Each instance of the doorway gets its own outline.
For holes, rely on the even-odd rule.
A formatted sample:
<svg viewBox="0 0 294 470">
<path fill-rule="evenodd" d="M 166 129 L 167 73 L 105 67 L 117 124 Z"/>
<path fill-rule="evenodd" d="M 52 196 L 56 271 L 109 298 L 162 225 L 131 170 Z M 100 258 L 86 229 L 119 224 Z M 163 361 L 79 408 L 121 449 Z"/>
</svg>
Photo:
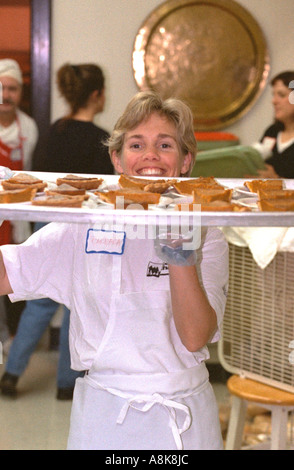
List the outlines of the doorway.
<svg viewBox="0 0 294 470">
<path fill-rule="evenodd" d="M 45 144 L 50 124 L 50 104 L 51 82 L 50 78 L 51 72 L 50 54 L 51 42 L 51 0 L 0 0 L 0 16 L 1 20 L 0 41 L 0 58 L 14 58 L 19 64 L 23 73 L 23 98 L 20 108 L 34 118 L 37 123 L 39 130 L 39 142 L 35 154 L 33 168 L 37 169 L 38 164 L 42 159 Z"/>
</svg>

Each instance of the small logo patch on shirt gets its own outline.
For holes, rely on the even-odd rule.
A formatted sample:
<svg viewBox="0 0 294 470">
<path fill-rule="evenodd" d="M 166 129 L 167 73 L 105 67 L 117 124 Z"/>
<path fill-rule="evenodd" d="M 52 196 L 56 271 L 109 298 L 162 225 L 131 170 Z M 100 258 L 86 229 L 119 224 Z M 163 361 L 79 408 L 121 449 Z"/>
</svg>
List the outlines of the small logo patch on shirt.
<svg viewBox="0 0 294 470">
<path fill-rule="evenodd" d="M 85 251 L 89 254 L 94 253 L 98 253 L 113 254 L 122 255 L 124 251 L 126 235 L 126 232 L 122 231 L 109 230 L 97 229 L 88 229 L 87 234 Z"/>
<path fill-rule="evenodd" d="M 166 263 L 158 263 L 150 261 L 148 264 L 146 276 L 149 277 L 159 277 L 165 275 L 169 275 L 168 264 Z"/>
</svg>

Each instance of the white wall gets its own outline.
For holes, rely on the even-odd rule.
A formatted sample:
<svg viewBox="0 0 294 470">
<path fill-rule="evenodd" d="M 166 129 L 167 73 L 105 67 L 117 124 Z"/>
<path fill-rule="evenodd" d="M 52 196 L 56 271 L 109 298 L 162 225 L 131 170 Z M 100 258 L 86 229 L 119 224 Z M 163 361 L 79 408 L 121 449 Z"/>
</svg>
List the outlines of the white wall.
<svg viewBox="0 0 294 470">
<path fill-rule="evenodd" d="M 133 76 L 132 63 L 132 54 L 134 41 L 139 28 L 151 11 L 161 4 L 163 0 L 52 0 L 53 5 L 52 20 L 52 121 L 64 114 L 66 108 L 56 89 L 55 76 L 57 69 L 65 62 L 75 63 L 88 61 L 98 63 L 103 69 L 106 76 L 106 84 L 107 100 L 105 110 L 97 119 L 97 123 L 110 131 L 129 100 L 138 90 Z M 255 18 L 263 30 L 269 49 L 271 64 L 270 78 L 284 69 L 294 69 L 294 56 L 293 52 L 294 38 L 294 0 L 238 0 Z M 248 144 L 259 139 L 263 131 L 272 121 L 271 89 L 268 84 L 265 90 L 248 113 L 232 125 L 222 130 L 234 133 L 239 136 L 241 143 Z"/>
</svg>

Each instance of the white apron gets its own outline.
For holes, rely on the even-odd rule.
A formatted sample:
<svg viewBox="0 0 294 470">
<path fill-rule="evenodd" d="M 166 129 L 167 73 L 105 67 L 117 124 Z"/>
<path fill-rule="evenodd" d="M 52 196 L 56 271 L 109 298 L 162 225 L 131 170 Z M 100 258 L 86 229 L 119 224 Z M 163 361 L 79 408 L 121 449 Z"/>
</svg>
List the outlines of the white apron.
<svg viewBox="0 0 294 470">
<path fill-rule="evenodd" d="M 222 441 L 218 416 L 218 410 L 213 391 L 208 379 L 208 372 L 204 363 L 187 369 L 178 367 L 179 358 L 172 360 L 175 355 L 172 339 L 166 333 L 167 318 L 161 314 L 168 307 L 171 314 L 169 290 L 135 292 L 125 294 L 121 294 L 121 256 L 113 256 L 112 297 L 108 324 L 102 341 L 92 366 L 84 378 L 77 379 L 75 388 L 68 445 L 68 450 L 124 450 L 222 449 Z M 146 350 L 144 342 L 145 331 L 140 328 L 140 317 L 148 321 L 151 326 L 151 333 L 154 337 L 152 350 Z M 156 361 L 160 360 L 162 364 L 168 364 L 171 372 L 161 373 L 147 372 L 152 366 L 153 354 L 156 354 Z M 113 369 L 114 364 L 119 372 Z M 101 372 L 102 368 L 108 372 Z"/>
</svg>

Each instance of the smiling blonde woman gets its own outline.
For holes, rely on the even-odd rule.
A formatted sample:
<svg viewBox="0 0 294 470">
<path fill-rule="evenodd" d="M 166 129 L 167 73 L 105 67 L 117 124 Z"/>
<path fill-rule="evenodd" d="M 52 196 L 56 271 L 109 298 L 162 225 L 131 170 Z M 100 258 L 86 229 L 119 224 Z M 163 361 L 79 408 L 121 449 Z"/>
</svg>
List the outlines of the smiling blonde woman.
<svg viewBox="0 0 294 470">
<path fill-rule="evenodd" d="M 126 231 L 108 227 L 107 237 L 120 242 L 115 251 L 105 249 L 105 232 L 99 228 L 82 224 L 52 224 L 40 230 L 22 246 L 2 247 L 3 261 L 0 265 L 0 293 L 10 293 L 11 300 L 47 295 L 71 309 L 70 343 L 72 369 L 87 371 L 85 377 L 77 379 L 74 393 L 68 449 L 149 450 L 222 449 L 222 439 L 217 406 L 205 362 L 210 357 L 206 344 L 218 340 L 225 307 L 228 278 L 228 248 L 223 236 L 217 228 L 202 229 L 200 243 L 185 256 L 183 246 L 170 246 L 160 237 L 160 244 L 147 236 L 139 238 L 128 237 Z M 168 177 L 189 173 L 195 155 L 196 143 L 192 135 L 191 116 L 187 106 L 176 101 L 163 102 L 155 94 L 135 96 L 111 137 L 110 152 L 116 168 L 130 175 L 159 174 Z M 145 111 L 129 125 L 123 124 L 132 107 L 143 98 Z"/>
</svg>

